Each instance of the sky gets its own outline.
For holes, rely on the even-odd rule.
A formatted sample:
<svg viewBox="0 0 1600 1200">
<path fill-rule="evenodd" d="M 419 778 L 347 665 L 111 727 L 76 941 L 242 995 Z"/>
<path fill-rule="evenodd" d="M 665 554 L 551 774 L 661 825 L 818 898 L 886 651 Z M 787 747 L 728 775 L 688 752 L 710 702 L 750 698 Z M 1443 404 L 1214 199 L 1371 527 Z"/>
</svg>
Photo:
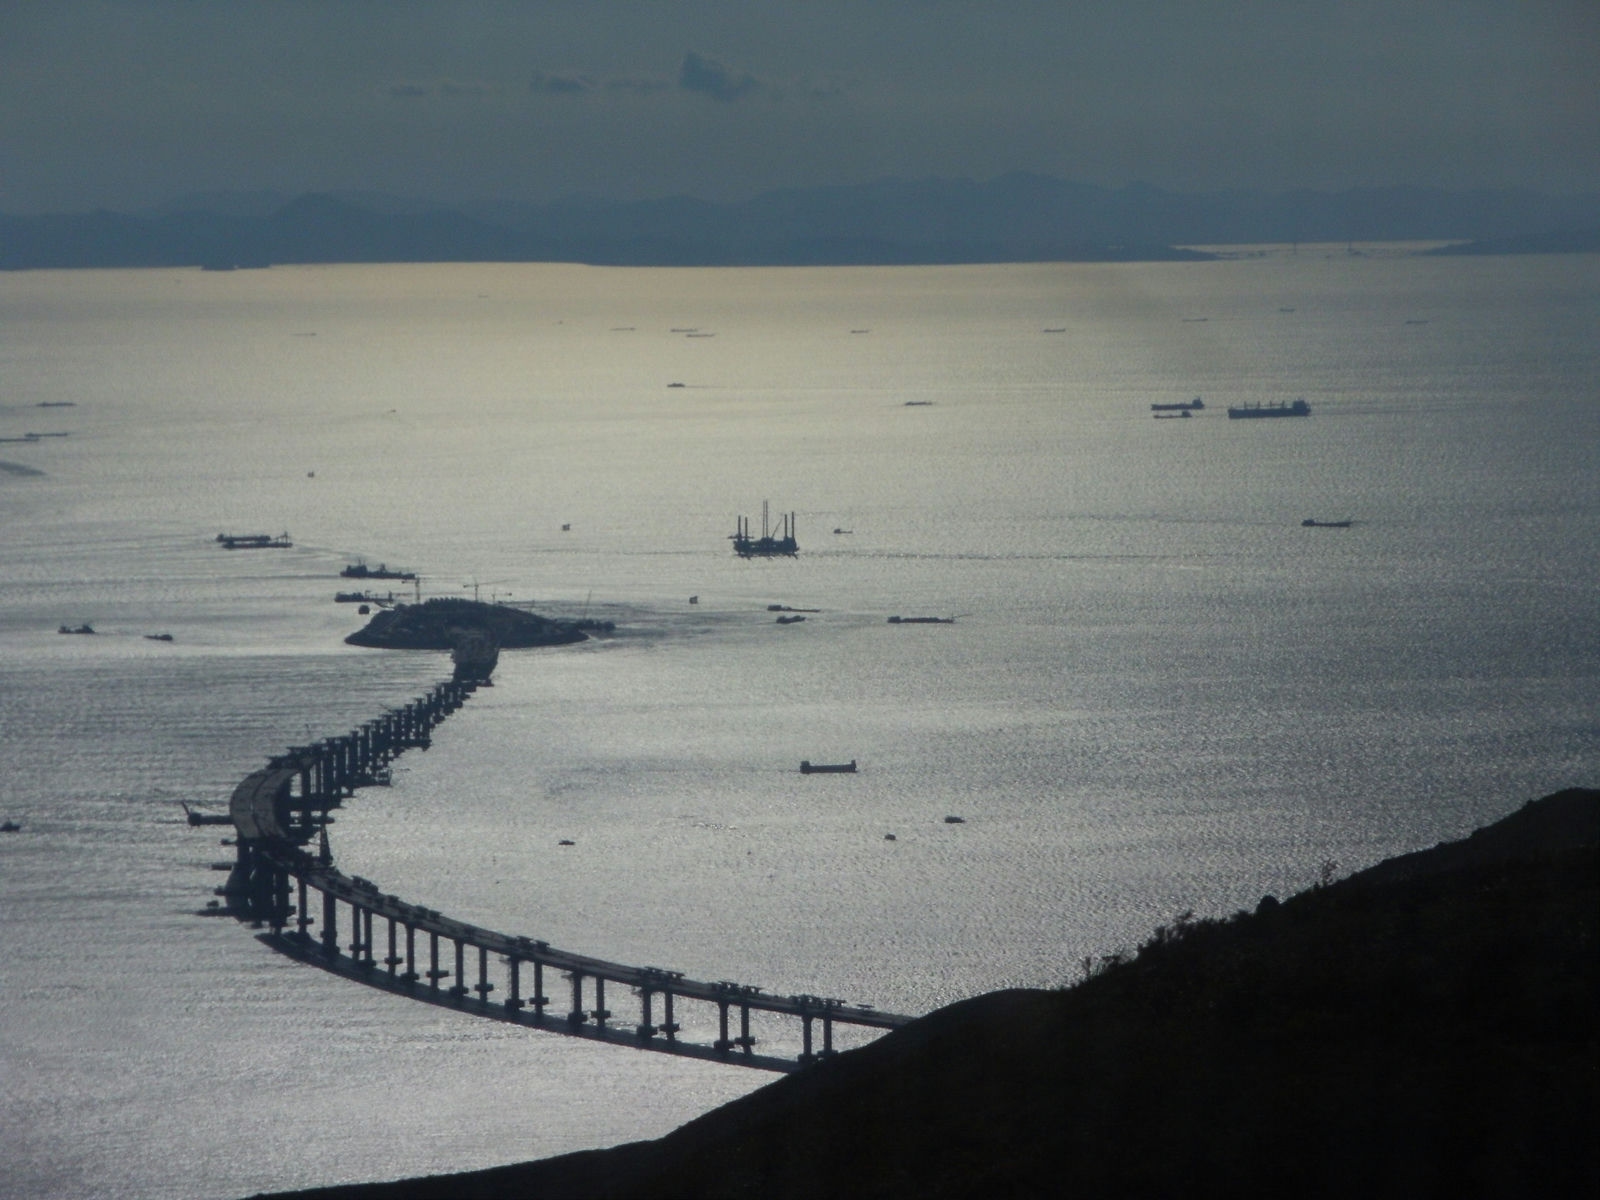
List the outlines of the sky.
<svg viewBox="0 0 1600 1200">
<path fill-rule="evenodd" d="M 863 183 L 888 177 L 986 179 L 1017 170 L 1116 188 L 1138 181 L 1177 191 L 1414 186 L 1600 192 L 1600 0 L 435 0 L 0 0 L 0 212 L 133 210 L 202 191 L 366 191 L 443 201 L 544 201 L 577 195 L 629 200 L 681 195 L 731 202 L 777 188 Z"/>
</svg>

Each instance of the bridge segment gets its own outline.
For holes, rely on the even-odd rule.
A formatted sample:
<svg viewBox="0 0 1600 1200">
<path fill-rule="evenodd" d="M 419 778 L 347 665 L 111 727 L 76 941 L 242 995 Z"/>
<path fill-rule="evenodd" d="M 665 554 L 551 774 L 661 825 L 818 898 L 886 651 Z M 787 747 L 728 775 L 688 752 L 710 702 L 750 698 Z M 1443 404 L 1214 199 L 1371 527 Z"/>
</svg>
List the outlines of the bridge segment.
<svg viewBox="0 0 1600 1200">
<path fill-rule="evenodd" d="M 270 929 L 264 940 L 285 953 L 370 985 L 488 1017 L 591 1039 L 776 1071 L 793 1071 L 833 1054 L 837 1026 L 890 1030 L 914 1019 L 827 996 L 769 994 L 762 988 L 730 981 L 701 981 L 664 968 L 622 964 L 550 946 L 547 941 L 486 929 L 401 900 L 358 876 L 347 876 L 334 867 L 326 832 L 330 812 L 361 787 L 382 781 L 392 760 L 409 747 L 427 748 L 433 728 L 462 705 L 478 682 L 458 679 L 439 684 L 426 695 L 341 737 L 289 749 L 240 782 L 229 803 L 237 858 L 222 892 L 234 914 Z M 795 1058 L 757 1052 L 751 1014 L 799 1022 L 800 1052 Z M 717 1036 L 707 1043 L 684 1036 L 685 1005 L 702 1021 L 714 1010 Z M 632 996 L 632 1020 L 621 1019 L 607 1007 L 607 984 Z M 550 971 L 565 978 L 567 999 L 546 990 Z M 374 923 L 384 935 L 384 957 L 374 956 Z M 340 946 L 341 916 L 349 929 L 349 942 Z"/>
</svg>

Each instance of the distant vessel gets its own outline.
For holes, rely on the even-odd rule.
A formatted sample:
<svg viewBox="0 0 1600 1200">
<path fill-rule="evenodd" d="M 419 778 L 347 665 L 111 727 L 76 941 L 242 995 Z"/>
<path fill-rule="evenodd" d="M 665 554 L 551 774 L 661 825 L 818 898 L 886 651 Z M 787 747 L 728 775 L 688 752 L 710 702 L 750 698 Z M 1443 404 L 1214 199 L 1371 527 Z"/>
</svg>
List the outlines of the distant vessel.
<svg viewBox="0 0 1600 1200">
<path fill-rule="evenodd" d="M 380 564 L 375 568 L 369 567 L 364 563 L 359 562 L 347 566 L 340 571 L 341 576 L 346 578 L 414 581 L 418 578 L 414 572 L 387 568 L 386 564 Z"/>
<path fill-rule="evenodd" d="M 1335 528 L 1349 528 L 1354 523 L 1350 520 L 1324 521 L 1311 518 L 1302 520 L 1302 527 Z"/>
<path fill-rule="evenodd" d="M 1290 403 L 1276 402 L 1267 405 L 1251 404 L 1236 407 L 1230 406 L 1227 410 L 1227 414 L 1230 419 L 1285 417 L 1302 417 L 1310 415 L 1310 407 L 1302 397 Z"/>
<path fill-rule="evenodd" d="M 1162 420 L 1169 419 L 1186 419 L 1191 417 L 1191 412 L 1187 410 L 1176 412 L 1157 412 L 1152 414 L 1154 419 Z"/>
<path fill-rule="evenodd" d="M 887 623 L 894 624 L 954 624 L 954 618 L 929 617 L 904 617 L 896 615 L 887 618 Z"/>
<path fill-rule="evenodd" d="M 277 548 L 292 548 L 292 543 L 286 532 L 276 536 L 265 534 L 253 534 L 239 535 L 219 533 L 216 540 L 227 550 Z"/>
<path fill-rule="evenodd" d="M 1155 412 L 1169 411 L 1186 412 L 1204 409 L 1203 398 L 1196 397 L 1190 401 L 1167 403 L 1152 403 L 1150 407 Z"/>
<path fill-rule="evenodd" d="M 794 535 L 795 521 L 793 512 L 783 515 L 776 532 L 770 527 L 768 503 L 764 500 L 762 510 L 762 535 L 758 538 L 751 537 L 748 518 L 742 516 L 737 518 L 735 534 L 730 535 L 735 553 L 742 557 L 796 556 L 798 546 Z"/>
<path fill-rule="evenodd" d="M 62 634 L 89 635 L 97 633 L 89 624 L 85 623 L 75 627 L 70 627 L 66 625 L 60 625 L 58 632 Z"/>
<path fill-rule="evenodd" d="M 354 592 L 342 592 L 335 593 L 335 603 L 358 603 L 377 604 L 381 606 L 391 605 L 396 601 L 392 591 L 383 596 L 368 591 Z"/>
<path fill-rule="evenodd" d="M 800 764 L 800 773 L 804 774 L 821 773 L 855 773 L 857 769 L 856 760 L 853 759 L 846 763 L 838 764 L 814 764 L 807 760 L 803 760 Z"/>
</svg>

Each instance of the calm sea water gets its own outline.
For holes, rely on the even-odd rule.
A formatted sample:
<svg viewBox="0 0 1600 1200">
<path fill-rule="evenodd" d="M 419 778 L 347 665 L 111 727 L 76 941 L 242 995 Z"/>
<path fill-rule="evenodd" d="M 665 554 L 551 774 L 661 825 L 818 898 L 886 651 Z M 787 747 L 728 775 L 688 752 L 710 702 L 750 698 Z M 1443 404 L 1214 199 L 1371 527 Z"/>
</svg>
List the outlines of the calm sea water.
<svg viewBox="0 0 1600 1200">
<path fill-rule="evenodd" d="M 1600 532 L 1600 261 L 1591 256 L 1439 260 L 1337 247 L 1189 265 L 736 271 L 424 266 L 0 275 L 0 437 L 67 433 L 0 445 L 0 809 L 23 830 L 0 837 L 0 1191 L 8 1195 L 204 1197 L 485 1166 L 659 1135 L 768 1077 L 518 1030 L 367 991 L 274 955 L 233 921 L 203 918 L 225 829 L 187 827 L 178 801 L 221 807 L 236 781 L 286 744 L 343 732 L 449 674 L 443 656 L 357 651 L 340 641 L 362 620 L 331 598 L 356 557 L 420 570 L 420 593 L 536 601 L 541 610 L 615 619 L 617 636 L 573 648 L 504 654 L 495 684 L 340 816 L 333 843 L 341 865 L 419 904 L 603 957 L 918 1012 L 1002 986 L 1058 985 L 1186 909 L 1218 915 L 1470 829 L 1600 769 L 1600 644 L 1595 621 Z M 765 501 L 797 518 L 797 560 L 737 561 L 726 536 Z M 1302 397 L 1309 420 L 1228 422 L 1225 405 Z M 213 540 L 219 530 L 292 534 L 291 551 L 228 554 Z M 1208 407 L 1190 420 L 1152 421 L 1148 405 L 1202 395 Z M 857 776 L 800 777 L 799 759 L 859 761 Z M 955 617 L 951 625 L 889 625 L 889 615 Z M 767 604 L 819 610 L 780 627 Z"/>
</svg>

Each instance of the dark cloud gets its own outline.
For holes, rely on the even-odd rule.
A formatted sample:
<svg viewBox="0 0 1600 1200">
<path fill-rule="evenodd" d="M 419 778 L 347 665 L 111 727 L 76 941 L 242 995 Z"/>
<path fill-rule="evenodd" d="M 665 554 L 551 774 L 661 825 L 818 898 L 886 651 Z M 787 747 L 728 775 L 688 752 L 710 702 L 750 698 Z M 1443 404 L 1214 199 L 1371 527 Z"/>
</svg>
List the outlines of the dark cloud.
<svg viewBox="0 0 1600 1200">
<path fill-rule="evenodd" d="M 730 103 L 744 98 L 760 89 L 760 83 L 750 74 L 736 75 L 721 63 L 690 51 L 685 55 L 679 71 L 678 86 L 684 90 L 703 94 L 721 102 Z"/>
</svg>

